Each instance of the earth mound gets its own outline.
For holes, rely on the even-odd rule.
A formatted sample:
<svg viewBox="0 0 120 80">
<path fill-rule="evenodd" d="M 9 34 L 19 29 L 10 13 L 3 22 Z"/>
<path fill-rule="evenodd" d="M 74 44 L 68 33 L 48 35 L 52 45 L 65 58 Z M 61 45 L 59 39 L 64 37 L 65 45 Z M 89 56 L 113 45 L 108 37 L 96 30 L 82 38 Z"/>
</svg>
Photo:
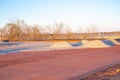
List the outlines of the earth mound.
<svg viewBox="0 0 120 80">
<path fill-rule="evenodd" d="M 89 41 L 87 40 L 83 40 L 81 41 L 83 45 L 81 46 L 83 47 L 87 47 L 89 43 Z"/>
<path fill-rule="evenodd" d="M 71 45 L 67 42 L 65 41 L 61 41 L 63 42 L 56 42 L 51 45 L 50 48 L 71 48 L 73 46 Z"/>
<path fill-rule="evenodd" d="M 110 46 L 104 43 L 100 40 L 87 41 L 85 40 L 83 41 L 82 42 L 84 47 L 89 48 L 101 48 L 110 47 Z"/>
</svg>

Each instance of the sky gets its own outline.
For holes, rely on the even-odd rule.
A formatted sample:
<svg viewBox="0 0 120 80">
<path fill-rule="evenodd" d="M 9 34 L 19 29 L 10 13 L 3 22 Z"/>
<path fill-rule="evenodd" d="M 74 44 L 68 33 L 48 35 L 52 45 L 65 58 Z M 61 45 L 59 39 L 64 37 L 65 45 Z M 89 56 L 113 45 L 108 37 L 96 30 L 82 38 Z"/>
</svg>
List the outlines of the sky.
<svg viewBox="0 0 120 80">
<path fill-rule="evenodd" d="M 101 31 L 120 31 L 120 0 L 0 0 L 0 27 L 2 27 L 7 23 L 13 20 L 14 20 L 18 19 L 23 20 L 28 24 L 32 25 L 33 24 L 45 25 L 49 24 L 53 24 L 56 22 L 62 22 L 67 25 L 71 27 L 75 31 L 79 30 L 79 29 L 87 27 L 94 24 L 95 25 L 96 25 L 100 32 Z"/>
</svg>

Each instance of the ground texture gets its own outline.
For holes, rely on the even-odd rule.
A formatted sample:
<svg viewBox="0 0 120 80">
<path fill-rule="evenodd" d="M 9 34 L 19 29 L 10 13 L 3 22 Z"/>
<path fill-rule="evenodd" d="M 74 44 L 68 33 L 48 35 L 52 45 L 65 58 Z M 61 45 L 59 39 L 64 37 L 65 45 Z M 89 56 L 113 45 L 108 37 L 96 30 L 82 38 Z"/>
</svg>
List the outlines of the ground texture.
<svg viewBox="0 0 120 80">
<path fill-rule="evenodd" d="M 32 52 L 25 52 L 13 53 L 2 55 L 0 55 L 0 80 L 79 80 L 85 75 L 87 75 L 93 72 L 98 70 L 98 71 L 105 67 L 119 63 L 120 59 L 120 46 L 114 46 L 114 47 L 94 49 L 79 49 L 61 50 L 48 51 Z M 90 79 L 93 80 L 98 80 L 96 79 Z M 106 80 L 108 79 L 103 79 Z M 86 80 L 88 80 L 87 78 Z"/>
<path fill-rule="evenodd" d="M 116 64 L 116 65 L 110 67 L 104 70 L 97 72 L 94 73 L 90 75 L 80 79 L 81 80 L 120 80 L 120 64 Z"/>
</svg>

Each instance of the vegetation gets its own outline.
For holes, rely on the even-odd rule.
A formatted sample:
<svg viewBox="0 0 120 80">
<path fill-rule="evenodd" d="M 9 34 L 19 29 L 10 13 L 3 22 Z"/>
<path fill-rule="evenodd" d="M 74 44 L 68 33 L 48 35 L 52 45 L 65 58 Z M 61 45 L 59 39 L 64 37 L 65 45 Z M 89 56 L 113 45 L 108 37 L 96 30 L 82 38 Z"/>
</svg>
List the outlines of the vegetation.
<svg viewBox="0 0 120 80">
<path fill-rule="evenodd" d="M 97 27 L 98 26 L 92 25 L 91 26 L 86 28 L 84 31 L 84 32 L 83 34 L 83 29 L 81 28 L 77 33 L 73 33 L 73 32 L 70 26 L 68 26 L 63 23 L 58 23 L 56 22 L 52 25 L 43 26 L 37 25 L 30 25 L 26 24 L 23 20 L 19 20 L 12 22 L 8 23 L 2 28 L 0 30 L 0 39 L 3 40 L 18 41 L 32 41 L 47 40 L 62 40 L 67 39 L 65 40 L 72 39 L 82 39 L 93 38 L 97 35 L 98 37 L 99 33 L 95 33 L 99 30 Z M 94 33 L 94 37 L 93 35 Z"/>
</svg>

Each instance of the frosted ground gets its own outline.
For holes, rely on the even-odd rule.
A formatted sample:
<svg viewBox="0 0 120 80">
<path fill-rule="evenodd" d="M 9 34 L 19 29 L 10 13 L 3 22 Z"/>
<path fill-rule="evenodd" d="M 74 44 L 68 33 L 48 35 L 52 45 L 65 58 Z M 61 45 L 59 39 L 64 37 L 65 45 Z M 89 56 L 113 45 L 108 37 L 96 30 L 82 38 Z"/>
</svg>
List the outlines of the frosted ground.
<svg viewBox="0 0 120 80">
<path fill-rule="evenodd" d="M 49 42 L 45 43 L 47 42 L 6 42 L 4 43 L 0 43 L 0 54 L 4 53 L 17 52 L 24 51 L 28 51 L 35 50 L 33 51 L 38 50 L 43 50 L 48 48 L 46 47 L 48 47 L 53 43 Z"/>
<path fill-rule="evenodd" d="M 74 49 L 79 48 L 77 49 L 88 48 L 104 48 L 111 47 L 116 45 L 120 45 L 120 43 L 118 41 L 114 40 L 94 40 L 90 41 L 86 40 L 83 40 L 79 42 L 71 42 L 71 43 L 66 41 L 58 42 L 44 42 L 46 41 L 38 42 L 1 42 L 0 45 L 0 54 L 4 54 L 8 53 L 19 52 L 34 51 L 39 51 L 54 50 L 69 49 Z"/>
</svg>

